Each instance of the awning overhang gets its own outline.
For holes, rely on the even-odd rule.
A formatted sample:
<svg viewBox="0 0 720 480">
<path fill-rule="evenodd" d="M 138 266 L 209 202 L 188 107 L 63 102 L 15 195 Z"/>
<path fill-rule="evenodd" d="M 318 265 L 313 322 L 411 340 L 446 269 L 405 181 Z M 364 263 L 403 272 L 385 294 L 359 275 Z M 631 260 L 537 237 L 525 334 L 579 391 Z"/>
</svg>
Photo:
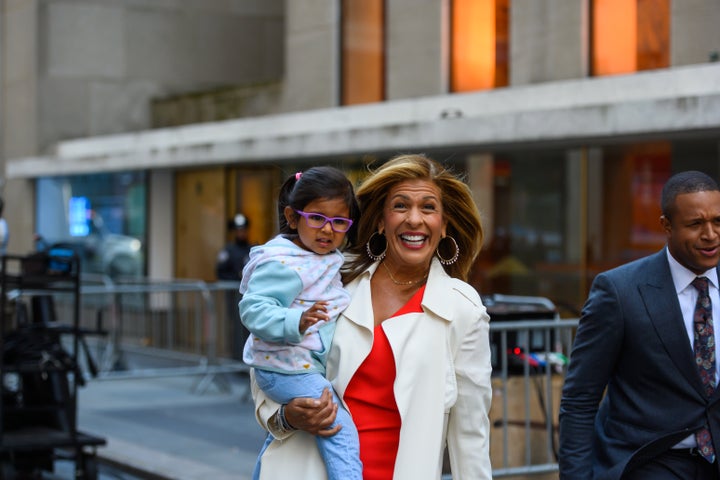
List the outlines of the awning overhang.
<svg viewBox="0 0 720 480">
<path fill-rule="evenodd" d="M 78 139 L 59 142 L 51 155 L 10 159 L 6 164 L 6 178 L 21 178 L 134 170 L 178 168 L 202 165 L 274 162 L 348 155 L 362 155 L 383 152 L 471 149 L 483 150 L 505 145 L 558 143 L 571 144 L 625 137 L 655 138 L 693 132 L 720 132 L 720 62 L 624 75 L 559 81 L 478 92 L 445 95 L 290 113 Z"/>
</svg>

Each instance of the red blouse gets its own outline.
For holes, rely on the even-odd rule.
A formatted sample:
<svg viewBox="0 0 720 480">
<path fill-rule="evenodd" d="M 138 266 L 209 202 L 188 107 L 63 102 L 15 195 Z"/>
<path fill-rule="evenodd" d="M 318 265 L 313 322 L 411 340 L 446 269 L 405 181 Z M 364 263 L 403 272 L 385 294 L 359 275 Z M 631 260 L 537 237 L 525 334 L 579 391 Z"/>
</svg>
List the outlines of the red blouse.
<svg viewBox="0 0 720 480">
<path fill-rule="evenodd" d="M 351 412 L 359 434 L 361 460 L 363 464 L 363 480 L 392 480 L 398 447 L 401 421 L 393 391 L 396 369 L 392 350 L 381 324 L 374 328 L 374 342 L 370 353 L 355 373 L 345 391 L 344 398 Z M 408 313 L 421 312 L 421 303 L 425 287 L 423 285 L 405 305 L 390 318 Z"/>
</svg>

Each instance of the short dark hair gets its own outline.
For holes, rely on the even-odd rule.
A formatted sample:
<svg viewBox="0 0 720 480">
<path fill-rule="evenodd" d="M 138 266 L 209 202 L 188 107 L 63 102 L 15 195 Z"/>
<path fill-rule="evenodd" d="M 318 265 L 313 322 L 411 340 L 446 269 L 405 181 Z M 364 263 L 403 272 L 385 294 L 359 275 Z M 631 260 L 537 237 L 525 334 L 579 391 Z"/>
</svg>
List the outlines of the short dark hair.
<svg viewBox="0 0 720 480">
<path fill-rule="evenodd" d="M 694 193 L 708 191 L 720 191 L 720 187 L 717 181 L 708 175 L 699 171 L 692 170 L 678 173 L 672 176 L 665 184 L 662 190 L 661 201 L 662 215 L 669 219 L 675 207 L 676 197 L 681 194 Z"/>
<path fill-rule="evenodd" d="M 347 233 L 346 238 L 349 246 L 355 242 L 357 227 L 356 226 L 360 211 L 352 184 L 343 171 L 329 166 L 317 166 L 302 172 L 295 173 L 288 177 L 281 187 L 278 200 L 278 206 L 279 232 L 283 234 L 293 234 L 298 232 L 290 227 L 285 217 L 284 212 L 286 206 L 290 206 L 294 210 L 304 210 L 305 206 L 317 199 L 341 199 L 346 202 L 349 209 L 349 217 L 355 222 Z"/>
</svg>

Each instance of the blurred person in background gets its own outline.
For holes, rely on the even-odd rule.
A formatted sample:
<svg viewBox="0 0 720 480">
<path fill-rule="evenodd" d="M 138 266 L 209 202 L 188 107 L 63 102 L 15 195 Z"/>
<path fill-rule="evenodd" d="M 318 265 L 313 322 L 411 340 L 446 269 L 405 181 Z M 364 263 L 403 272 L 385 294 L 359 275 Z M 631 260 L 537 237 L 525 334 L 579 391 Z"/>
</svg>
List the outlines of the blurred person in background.
<svg viewBox="0 0 720 480">
<path fill-rule="evenodd" d="M 239 287 L 244 266 L 248 261 L 252 245 L 248 241 L 249 219 L 239 211 L 233 218 L 228 221 L 227 227 L 233 238 L 217 255 L 216 272 L 217 280 L 237 282 L 237 288 L 226 292 L 226 311 L 230 326 L 230 332 L 231 352 L 234 359 L 241 360 L 244 345 L 249 335 L 247 328 L 241 323 L 239 313 L 239 305 L 240 298 Z"/>
<path fill-rule="evenodd" d="M 229 220 L 227 226 L 228 230 L 233 236 L 233 240 L 226 245 L 218 254 L 217 259 L 216 272 L 218 280 L 226 280 L 239 281 L 242 275 L 242 271 L 248 259 L 251 246 L 248 242 L 248 234 L 249 222 L 246 216 L 241 213 L 237 213 L 233 218 Z"/>
</svg>

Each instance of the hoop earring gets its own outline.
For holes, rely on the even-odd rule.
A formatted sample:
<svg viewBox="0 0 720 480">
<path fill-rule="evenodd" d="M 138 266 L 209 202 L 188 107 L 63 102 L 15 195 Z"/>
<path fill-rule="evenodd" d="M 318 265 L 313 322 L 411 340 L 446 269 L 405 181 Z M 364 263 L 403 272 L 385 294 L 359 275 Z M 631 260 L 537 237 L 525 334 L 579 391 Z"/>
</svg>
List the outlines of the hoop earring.
<svg viewBox="0 0 720 480">
<path fill-rule="evenodd" d="M 442 238 L 441 241 L 445 239 L 450 239 L 454 245 L 455 249 L 455 254 L 451 258 L 447 259 L 442 257 L 439 250 L 439 244 L 436 250 L 436 254 L 441 264 L 446 265 L 450 265 L 456 263 L 459 257 L 460 250 L 458 245 L 454 238 L 450 236 L 447 236 Z"/>
<path fill-rule="evenodd" d="M 387 240 L 382 232 L 376 231 L 371 236 L 368 240 L 366 244 L 366 251 L 369 258 L 375 262 L 381 261 L 385 257 L 387 249 Z M 374 254 L 371 249 L 370 243 L 376 235 L 381 236 L 385 239 L 385 247 L 382 252 L 378 254 Z"/>
</svg>

